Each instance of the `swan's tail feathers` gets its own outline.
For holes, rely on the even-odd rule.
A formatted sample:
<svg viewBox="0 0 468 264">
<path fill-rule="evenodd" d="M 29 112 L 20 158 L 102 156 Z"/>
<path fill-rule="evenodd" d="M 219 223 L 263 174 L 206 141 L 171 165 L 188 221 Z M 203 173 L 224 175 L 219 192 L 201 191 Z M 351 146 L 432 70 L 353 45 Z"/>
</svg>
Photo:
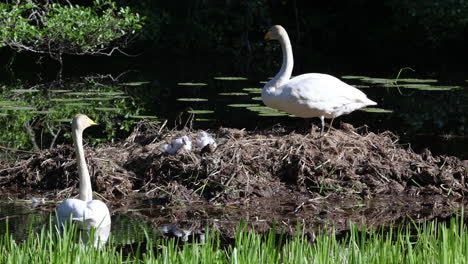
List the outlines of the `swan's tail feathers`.
<svg viewBox="0 0 468 264">
<path fill-rule="evenodd" d="M 368 106 L 373 105 L 377 105 L 377 103 L 367 98 L 365 98 L 364 103 L 365 104 Z"/>
</svg>

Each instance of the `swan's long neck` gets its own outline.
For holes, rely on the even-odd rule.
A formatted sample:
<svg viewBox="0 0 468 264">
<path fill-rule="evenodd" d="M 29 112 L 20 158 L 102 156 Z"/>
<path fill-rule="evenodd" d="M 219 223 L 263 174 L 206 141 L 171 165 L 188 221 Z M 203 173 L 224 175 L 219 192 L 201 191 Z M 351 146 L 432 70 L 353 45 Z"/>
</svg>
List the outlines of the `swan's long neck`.
<svg viewBox="0 0 468 264">
<path fill-rule="evenodd" d="M 74 142 L 76 154 L 78 170 L 79 178 L 79 199 L 85 201 L 92 201 L 92 193 L 91 182 L 90 177 L 85 158 L 82 139 L 82 132 L 84 131 L 74 128 L 72 134 Z"/>
<path fill-rule="evenodd" d="M 273 79 L 269 82 L 270 86 L 277 88 L 279 87 L 290 79 L 292 73 L 294 62 L 291 43 L 287 33 L 283 32 L 279 41 L 281 45 L 283 58 L 282 61 L 282 65 L 280 70 Z"/>
</svg>

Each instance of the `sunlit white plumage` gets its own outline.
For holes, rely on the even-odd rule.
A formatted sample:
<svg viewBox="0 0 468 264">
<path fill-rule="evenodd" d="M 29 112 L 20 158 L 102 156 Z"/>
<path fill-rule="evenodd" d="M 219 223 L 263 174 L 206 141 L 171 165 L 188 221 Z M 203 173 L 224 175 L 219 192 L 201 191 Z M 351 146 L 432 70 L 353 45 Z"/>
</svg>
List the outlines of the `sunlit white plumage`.
<svg viewBox="0 0 468 264">
<path fill-rule="evenodd" d="M 187 151 L 190 151 L 192 147 L 192 143 L 190 139 L 186 136 L 182 136 L 172 141 L 171 144 L 164 144 L 162 147 L 162 151 L 163 151 L 169 154 L 173 155 L 179 151 L 179 149 L 183 149 Z"/>
<path fill-rule="evenodd" d="M 215 141 L 207 132 L 203 131 L 202 131 L 198 134 L 200 134 L 200 138 L 197 142 L 197 147 L 202 148 L 209 144 L 214 144 L 212 145 L 216 146 L 216 142 Z"/>
<path fill-rule="evenodd" d="M 96 228 L 96 233 L 95 246 L 100 246 L 106 242 L 109 235 L 111 222 L 109 210 L 105 203 L 99 200 L 92 200 L 92 193 L 90 175 L 86 164 L 82 141 L 82 133 L 87 127 L 97 124 L 85 115 L 79 114 L 72 120 L 72 134 L 74 142 L 76 154 L 79 178 L 79 199 L 65 199 L 56 210 L 56 216 L 60 227 L 72 220 L 82 223 L 81 227 L 87 229 Z"/>
<path fill-rule="evenodd" d="M 265 39 L 278 40 L 281 44 L 283 56 L 283 60 L 281 68 L 277 75 L 264 86 L 262 92 L 262 100 L 268 106 L 296 116 L 305 118 L 320 117 L 322 124 L 321 134 L 324 129 L 324 118 L 332 118 L 332 122 L 334 118 L 344 114 L 347 114 L 357 109 L 370 105 L 377 105 L 362 92 L 354 87 L 343 82 L 337 78 L 330 75 L 317 73 L 312 73 L 300 75 L 290 79 L 293 68 L 293 56 L 291 44 L 286 30 L 281 26 L 275 25 L 265 34 Z"/>
</svg>

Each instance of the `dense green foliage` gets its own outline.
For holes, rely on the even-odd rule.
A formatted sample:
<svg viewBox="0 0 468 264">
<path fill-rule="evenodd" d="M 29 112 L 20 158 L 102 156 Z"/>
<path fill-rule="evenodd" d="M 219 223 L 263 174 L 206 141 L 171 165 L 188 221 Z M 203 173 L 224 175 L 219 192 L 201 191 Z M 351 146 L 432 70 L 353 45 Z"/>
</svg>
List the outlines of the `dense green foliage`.
<svg viewBox="0 0 468 264">
<path fill-rule="evenodd" d="M 222 244 L 219 234 L 215 232 L 208 232 L 205 244 L 193 243 L 179 245 L 173 240 L 155 239 L 148 234 L 145 242 L 125 251 L 112 239 L 101 249 L 94 249 L 90 240 L 85 247 L 77 241 L 74 229 L 57 236 L 53 227 L 48 228 L 44 227 L 38 232 L 30 231 L 25 241 L 16 241 L 8 230 L 0 238 L 0 263 L 45 263 L 49 264 L 60 263 L 248 263 L 324 263 L 364 263 L 369 264 L 380 263 L 467 263 L 468 245 L 468 229 L 459 216 L 448 223 L 429 222 L 421 225 L 415 225 L 378 231 L 352 226 L 350 232 L 341 239 L 332 231 L 322 232 L 312 242 L 300 231 L 291 238 L 277 234 L 274 230 L 265 235 L 257 234 L 240 226 L 232 244 Z"/>
<path fill-rule="evenodd" d="M 127 7 L 118 7 L 112 0 L 95 0 L 92 6 L 88 6 L 54 3 L 41 4 L 36 1 L 30 0 L 26 1 L 15 1 L 0 4 L 0 46 L 8 46 L 19 51 L 28 51 L 47 54 L 60 61 L 62 54 L 84 55 L 89 54 L 109 54 L 126 45 L 131 35 L 142 27 L 142 20 L 138 13 L 134 13 Z"/>
</svg>

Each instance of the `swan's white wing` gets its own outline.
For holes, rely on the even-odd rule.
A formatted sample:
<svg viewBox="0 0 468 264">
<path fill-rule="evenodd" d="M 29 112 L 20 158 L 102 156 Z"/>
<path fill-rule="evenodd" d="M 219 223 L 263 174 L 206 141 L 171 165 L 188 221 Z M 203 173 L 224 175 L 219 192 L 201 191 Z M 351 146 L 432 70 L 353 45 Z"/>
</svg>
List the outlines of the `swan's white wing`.
<svg viewBox="0 0 468 264">
<path fill-rule="evenodd" d="M 351 112 L 359 108 L 376 103 L 368 99 L 366 95 L 359 90 L 347 84 L 332 76 L 325 74 L 312 73 L 298 76 L 288 81 L 279 88 L 277 96 L 277 107 L 282 110 L 300 117 L 316 117 L 321 116 L 330 117 L 334 117 Z"/>
<path fill-rule="evenodd" d="M 59 223 L 62 224 L 72 220 L 76 221 L 85 222 L 87 227 L 94 227 L 105 226 L 110 225 L 111 221 L 109 211 L 106 205 L 102 202 L 98 200 L 94 200 L 87 202 L 83 201 L 79 199 L 67 199 L 61 203 L 56 212 Z"/>
<path fill-rule="evenodd" d="M 110 225 L 111 223 L 110 215 L 109 210 L 105 203 L 99 200 L 92 200 L 87 203 L 87 207 L 90 213 L 92 214 L 88 217 L 86 217 L 86 221 L 88 225 L 95 227 L 102 227 Z"/>
</svg>

